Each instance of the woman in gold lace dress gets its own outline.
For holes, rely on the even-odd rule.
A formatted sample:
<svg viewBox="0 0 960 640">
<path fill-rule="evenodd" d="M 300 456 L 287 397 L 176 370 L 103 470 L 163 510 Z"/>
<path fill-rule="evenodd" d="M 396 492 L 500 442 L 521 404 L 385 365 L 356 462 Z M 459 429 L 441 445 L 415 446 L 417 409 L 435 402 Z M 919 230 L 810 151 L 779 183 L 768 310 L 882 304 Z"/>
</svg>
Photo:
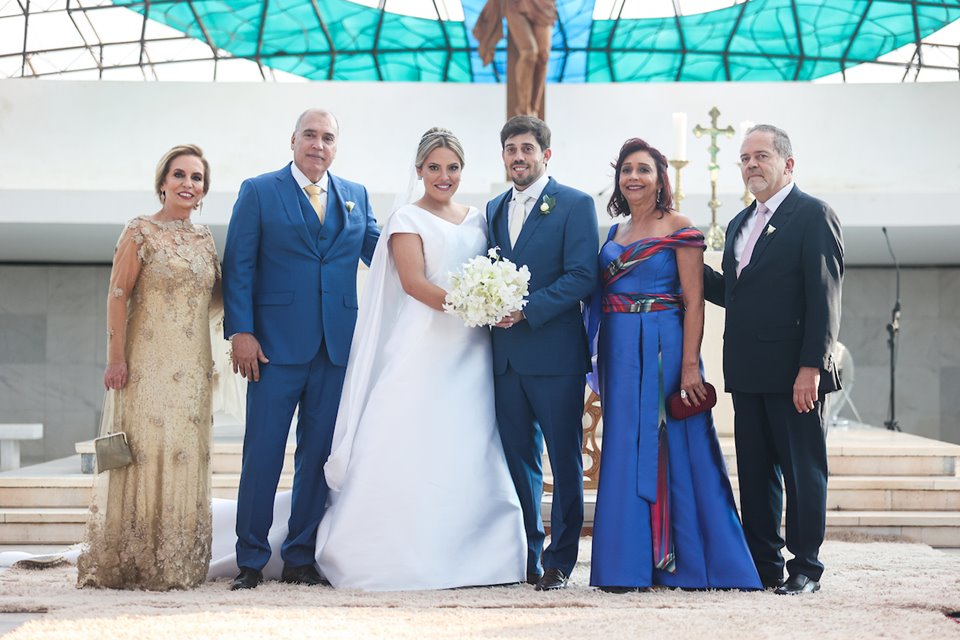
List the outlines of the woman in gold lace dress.
<svg viewBox="0 0 960 640">
<path fill-rule="evenodd" d="M 99 474 L 91 509 L 87 548 L 79 560 L 78 587 L 163 590 L 195 587 L 205 580 L 209 564 L 211 535 L 210 492 L 211 390 L 212 363 L 209 321 L 212 306 L 218 305 L 220 266 L 209 228 L 191 223 L 190 216 L 209 189 L 209 166 L 198 147 L 184 144 L 168 151 L 158 164 L 155 185 L 162 207 L 157 213 L 132 219 L 118 240 L 108 294 L 108 364 L 103 378 L 107 390 L 103 419 L 127 436 L 135 462 L 128 466 Z"/>
</svg>

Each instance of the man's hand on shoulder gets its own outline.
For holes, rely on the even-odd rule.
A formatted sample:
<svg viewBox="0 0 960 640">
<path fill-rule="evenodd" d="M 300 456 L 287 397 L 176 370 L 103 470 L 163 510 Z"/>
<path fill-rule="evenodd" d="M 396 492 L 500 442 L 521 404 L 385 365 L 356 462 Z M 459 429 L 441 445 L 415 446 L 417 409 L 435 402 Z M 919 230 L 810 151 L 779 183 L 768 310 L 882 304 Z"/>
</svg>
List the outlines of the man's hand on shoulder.
<svg viewBox="0 0 960 640">
<path fill-rule="evenodd" d="M 815 408 L 815 404 L 818 398 L 818 394 L 820 378 L 820 370 L 815 367 L 800 367 L 793 389 L 793 399 L 795 407 L 799 413 L 807 413 Z"/>
<path fill-rule="evenodd" d="M 259 365 L 268 363 L 269 361 L 262 351 L 259 342 L 252 333 L 238 333 L 231 337 L 233 370 L 238 373 L 249 381 L 258 382 L 260 377 Z"/>
</svg>

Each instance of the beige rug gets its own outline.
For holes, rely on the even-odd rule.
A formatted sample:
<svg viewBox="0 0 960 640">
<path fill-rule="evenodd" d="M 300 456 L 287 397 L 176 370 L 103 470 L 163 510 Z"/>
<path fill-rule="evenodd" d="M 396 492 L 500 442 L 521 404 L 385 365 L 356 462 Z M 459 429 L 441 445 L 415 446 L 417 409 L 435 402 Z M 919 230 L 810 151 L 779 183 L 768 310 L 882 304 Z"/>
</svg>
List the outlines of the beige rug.
<svg viewBox="0 0 960 640">
<path fill-rule="evenodd" d="M 859 638 L 960 639 L 960 624 L 945 614 L 960 610 L 960 555 L 947 554 L 919 544 L 828 541 L 821 554 L 827 568 L 821 592 L 811 596 L 787 598 L 770 593 L 656 591 L 622 595 L 604 594 L 588 587 L 589 562 L 580 562 L 567 590 L 543 595 L 526 586 L 463 589 L 439 592 L 368 593 L 268 583 L 251 592 L 228 592 L 226 582 L 211 582 L 194 591 L 163 593 L 76 590 L 76 567 L 62 566 L 39 570 L 14 568 L 0 574 L 0 612 L 45 612 L 13 631 L 3 640 L 90 639 L 181 640 L 211 638 L 314 638 L 321 640 L 344 638 L 543 638 L 611 640 L 617 638 L 777 638 Z M 589 540 L 584 541 L 581 557 L 589 560 Z"/>
</svg>

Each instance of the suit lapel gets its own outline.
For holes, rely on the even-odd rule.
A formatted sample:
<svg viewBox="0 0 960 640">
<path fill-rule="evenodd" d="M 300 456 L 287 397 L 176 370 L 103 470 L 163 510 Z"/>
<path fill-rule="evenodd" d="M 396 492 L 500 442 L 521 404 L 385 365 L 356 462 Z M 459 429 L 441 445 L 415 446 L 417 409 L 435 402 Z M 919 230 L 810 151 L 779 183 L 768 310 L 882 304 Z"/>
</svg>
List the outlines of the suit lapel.
<svg viewBox="0 0 960 640">
<path fill-rule="evenodd" d="M 796 197 L 798 189 L 795 185 L 793 188 L 771 217 L 767 229 L 758 239 L 750 259 L 750 263 L 744 268 L 744 273 L 750 271 L 752 267 L 759 263 L 763 253 L 770 244 L 774 241 L 774 237 L 779 230 L 788 224 L 792 214 L 800 199 Z"/>
<path fill-rule="evenodd" d="M 536 228 L 542 221 L 546 217 L 540 208 L 545 196 L 549 196 L 554 197 L 556 188 L 556 181 L 550 177 L 540 196 L 534 204 L 522 227 L 513 251 L 515 255 L 520 253 L 529 240 L 535 233 Z M 559 202 L 554 206 L 559 206 Z"/>
<path fill-rule="evenodd" d="M 507 220 L 507 214 L 508 204 L 512 190 L 509 190 L 494 200 L 494 205 L 488 221 L 488 236 L 490 240 L 489 244 L 500 247 L 500 254 L 512 259 L 513 251 L 509 244 L 509 234 Z"/>
<path fill-rule="evenodd" d="M 280 171 L 277 177 L 277 191 L 286 215 L 291 223 L 297 230 L 304 242 L 312 252 L 319 256 L 315 241 L 312 241 L 301 211 L 299 200 L 299 186 L 293 176 L 288 165 L 285 169 Z"/>
<path fill-rule="evenodd" d="M 332 253 L 343 240 L 346 236 L 351 216 L 346 210 L 345 201 L 344 196 L 348 195 L 344 186 L 341 182 L 328 172 L 328 194 L 326 214 L 328 220 L 331 215 L 336 216 L 342 222 L 341 229 L 331 246 L 330 253 Z"/>
</svg>

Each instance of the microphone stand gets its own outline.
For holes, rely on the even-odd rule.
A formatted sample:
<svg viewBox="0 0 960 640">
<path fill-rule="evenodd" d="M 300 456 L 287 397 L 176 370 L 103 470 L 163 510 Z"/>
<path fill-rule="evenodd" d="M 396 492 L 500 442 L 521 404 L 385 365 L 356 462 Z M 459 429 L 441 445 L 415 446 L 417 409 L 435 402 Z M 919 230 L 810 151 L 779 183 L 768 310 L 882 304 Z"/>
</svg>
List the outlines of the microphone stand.
<svg viewBox="0 0 960 640">
<path fill-rule="evenodd" d="M 886 326 L 890 356 L 890 385 L 889 408 L 889 419 L 883 424 L 888 430 L 901 431 L 895 416 L 895 379 L 897 352 L 897 342 L 900 326 L 901 303 L 900 294 L 900 267 L 894 253 L 885 225 L 882 229 L 890 255 L 894 262 L 896 273 L 896 300 L 891 312 L 891 321 Z"/>
</svg>

